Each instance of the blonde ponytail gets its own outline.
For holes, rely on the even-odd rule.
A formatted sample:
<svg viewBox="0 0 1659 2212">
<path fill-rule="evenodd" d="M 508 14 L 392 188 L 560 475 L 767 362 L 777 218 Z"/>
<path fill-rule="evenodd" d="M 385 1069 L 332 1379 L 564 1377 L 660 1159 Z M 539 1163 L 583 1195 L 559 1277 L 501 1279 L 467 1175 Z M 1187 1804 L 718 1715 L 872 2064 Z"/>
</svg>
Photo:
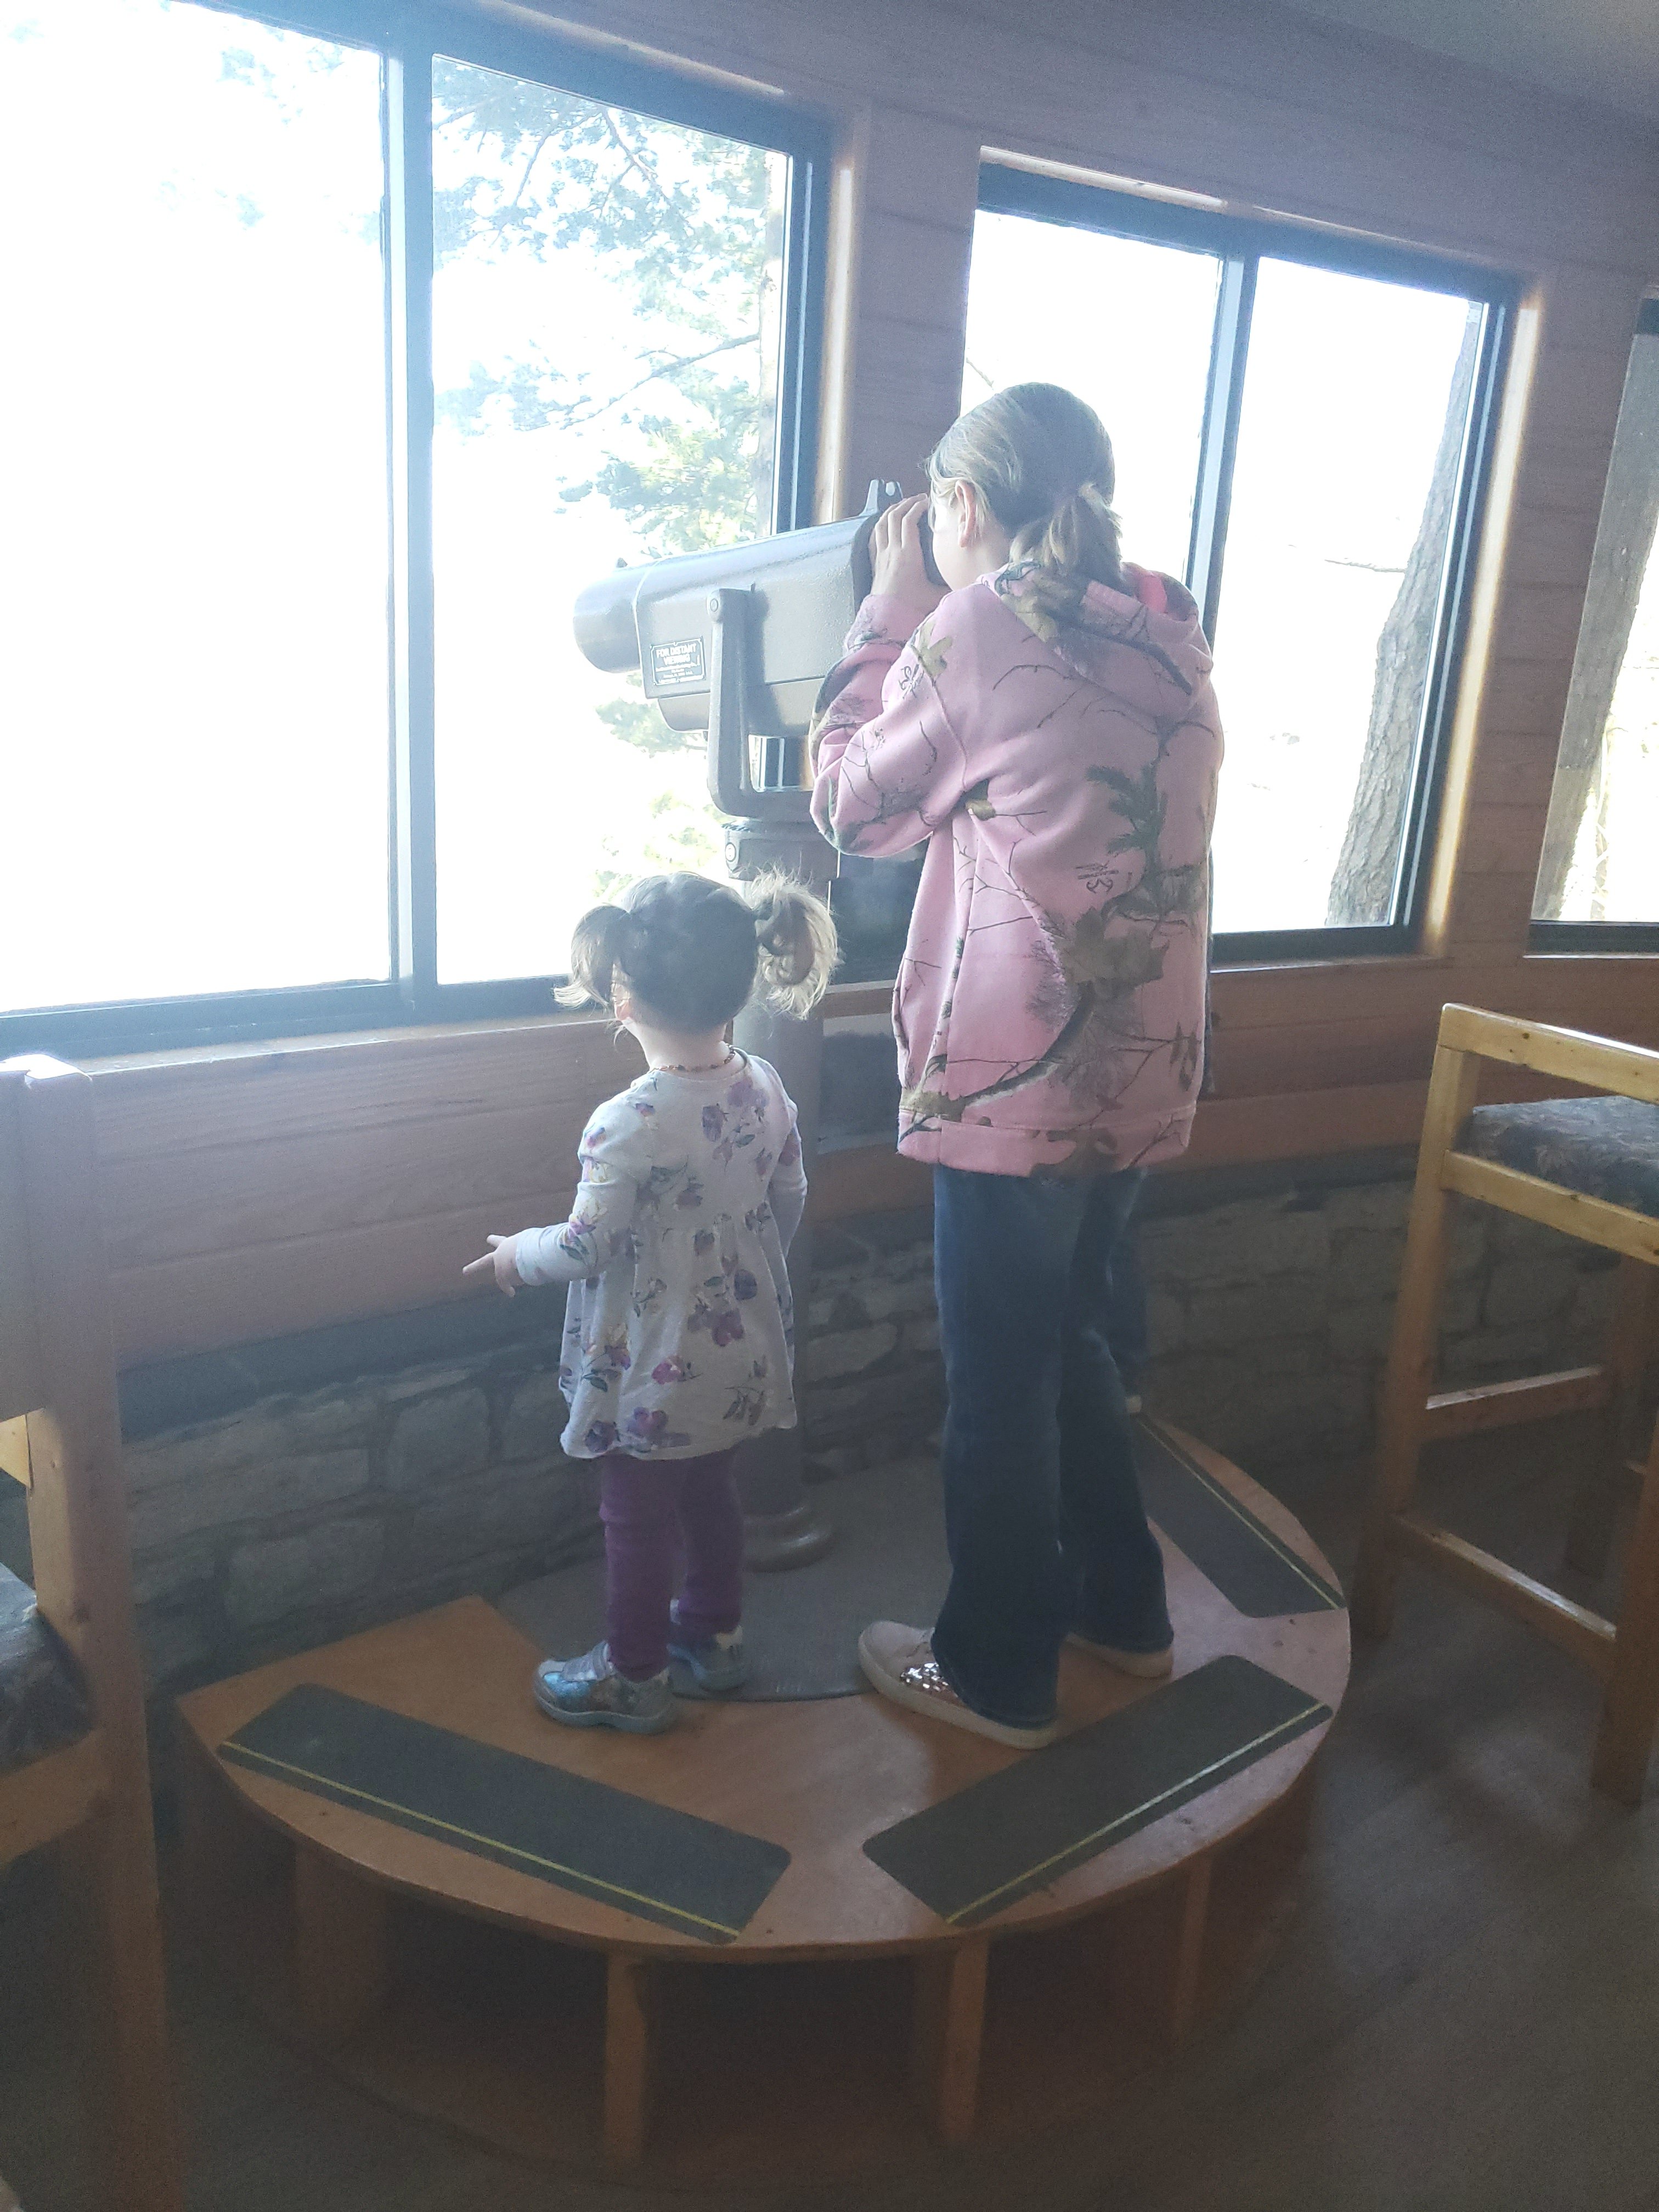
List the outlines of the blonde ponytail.
<svg viewBox="0 0 1659 2212">
<path fill-rule="evenodd" d="M 828 905 L 791 878 L 771 873 L 736 888 L 753 915 L 757 945 L 758 994 L 776 1011 L 800 1018 L 822 999 L 835 968 L 838 952 L 836 927 Z"/>
<path fill-rule="evenodd" d="M 1005 388 L 960 416 L 930 456 L 927 466 L 936 494 L 955 481 L 972 483 L 1011 541 L 1011 562 L 1021 571 L 1025 597 L 1059 627 L 1082 620 L 1084 598 L 1091 581 L 1121 591 L 1128 588 L 1121 559 L 1119 520 L 1112 507 L 1115 474 L 1110 440 L 1093 409 L 1060 386 L 1030 382 Z"/>
<path fill-rule="evenodd" d="M 1123 582 L 1118 521 L 1107 496 L 1095 485 L 1088 483 L 1061 500 L 1047 517 L 1027 526 L 1015 535 L 1010 550 L 1013 560 L 1030 562 L 1034 568 L 1057 577 L 1080 577 L 1121 587 Z"/>
</svg>

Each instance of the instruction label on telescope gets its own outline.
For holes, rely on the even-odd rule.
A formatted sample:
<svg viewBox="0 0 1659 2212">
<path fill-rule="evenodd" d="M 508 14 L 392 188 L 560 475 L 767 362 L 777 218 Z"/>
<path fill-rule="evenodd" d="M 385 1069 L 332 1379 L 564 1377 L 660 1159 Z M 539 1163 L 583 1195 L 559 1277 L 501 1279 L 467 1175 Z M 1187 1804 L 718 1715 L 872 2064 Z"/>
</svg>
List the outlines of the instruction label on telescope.
<svg viewBox="0 0 1659 2212">
<path fill-rule="evenodd" d="M 691 638 L 658 644 L 652 649 L 652 678 L 653 686 L 659 689 L 705 680 L 704 644 L 701 635 Z"/>
</svg>

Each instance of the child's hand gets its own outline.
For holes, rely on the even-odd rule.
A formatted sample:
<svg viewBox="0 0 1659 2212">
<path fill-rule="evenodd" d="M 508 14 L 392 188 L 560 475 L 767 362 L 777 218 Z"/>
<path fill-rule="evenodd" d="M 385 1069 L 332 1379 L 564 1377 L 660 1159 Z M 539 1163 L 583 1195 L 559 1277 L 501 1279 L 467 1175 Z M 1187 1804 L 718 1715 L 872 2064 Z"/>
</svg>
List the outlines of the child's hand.
<svg viewBox="0 0 1659 2212">
<path fill-rule="evenodd" d="M 875 524 L 870 543 L 872 564 L 872 594 L 891 596 L 932 609 L 947 595 L 945 589 L 931 581 L 927 574 L 920 526 L 930 501 L 924 495 L 895 502 L 881 513 Z"/>
<path fill-rule="evenodd" d="M 509 1236 L 489 1235 L 486 1241 L 493 1249 L 464 1267 L 462 1273 L 464 1278 L 479 1277 L 492 1272 L 497 1287 L 507 1297 L 513 1297 L 522 1283 L 516 1266 L 515 1249 L 516 1238 Z"/>
</svg>

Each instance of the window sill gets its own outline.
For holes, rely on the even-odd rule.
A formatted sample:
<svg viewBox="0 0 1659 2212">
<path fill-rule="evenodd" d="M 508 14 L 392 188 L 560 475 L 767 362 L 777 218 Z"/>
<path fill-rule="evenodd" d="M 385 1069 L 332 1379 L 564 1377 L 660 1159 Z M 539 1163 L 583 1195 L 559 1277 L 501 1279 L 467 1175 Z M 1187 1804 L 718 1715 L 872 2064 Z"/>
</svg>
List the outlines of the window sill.
<svg viewBox="0 0 1659 2212">
<path fill-rule="evenodd" d="M 610 1018 L 598 1011 L 556 1009 L 534 1014 L 477 1018 L 463 1021 L 415 1023 L 351 1030 L 307 1031 L 287 1036 L 238 1039 L 97 1055 L 61 1054 L 96 1076 L 153 1067 L 181 1068 L 193 1065 L 216 1066 L 233 1061 L 289 1059 L 299 1054 L 489 1037 L 538 1030 L 574 1033 L 610 1027 Z"/>
<path fill-rule="evenodd" d="M 1452 968 L 1455 963 L 1452 955 L 1403 951 L 1360 954 L 1346 954 L 1328 958 L 1302 955 L 1215 961 L 1212 966 L 1214 978 L 1267 975 L 1281 977 L 1290 975 L 1323 975 L 1413 970 L 1425 972 Z"/>
<path fill-rule="evenodd" d="M 192 1065 L 216 1066 L 232 1061 L 288 1058 L 299 1054 L 493 1037 L 537 1031 L 578 1034 L 611 1028 L 611 1018 L 597 1009 L 551 1009 L 530 1014 L 499 1016 L 336 1030 L 323 1030 L 99 1054 L 56 1054 L 94 1074 L 111 1074 L 151 1067 L 182 1068 Z M 892 983 L 834 985 L 827 994 L 823 1011 L 830 1019 L 890 1011 Z"/>
</svg>

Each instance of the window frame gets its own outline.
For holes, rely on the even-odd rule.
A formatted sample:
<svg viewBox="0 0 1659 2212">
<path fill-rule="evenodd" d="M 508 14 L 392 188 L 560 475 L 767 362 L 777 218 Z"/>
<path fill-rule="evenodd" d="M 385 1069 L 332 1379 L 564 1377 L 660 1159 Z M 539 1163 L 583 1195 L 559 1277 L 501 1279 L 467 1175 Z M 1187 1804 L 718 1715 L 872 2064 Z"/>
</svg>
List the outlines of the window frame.
<svg viewBox="0 0 1659 2212">
<path fill-rule="evenodd" d="M 1651 955 L 1659 952 L 1659 921 L 1552 921 L 1534 917 L 1529 921 L 1528 951 L 1536 955 Z M 1641 301 L 1630 337 L 1632 349 L 1639 337 L 1659 339 L 1659 297 L 1650 296 Z M 1588 589 L 1580 620 L 1580 629 L 1589 610 Z M 1659 553 L 1659 536 L 1649 555 L 1650 563 Z"/>
<path fill-rule="evenodd" d="M 1431 659 L 1396 875 L 1393 916 L 1384 923 L 1216 933 L 1211 952 L 1217 969 L 1416 953 L 1425 924 L 1430 866 L 1443 789 L 1449 737 L 1468 637 L 1470 590 L 1489 491 L 1496 426 L 1522 285 L 1515 275 L 1382 241 L 1200 207 L 989 161 L 980 171 L 978 209 L 1215 256 L 1221 267 L 1186 574 L 1208 635 L 1213 634 L 1221 597 L 1233 475 L 1258 266 L 1264 257 L 1359 276 L 1395 281 L 1482 303 L 1486 309 L 1472 386 L 1468 433 L 1451 523 L 1447 575 Z"/>
<path fill-rule="evenodd" d="M 392 0 L 313 0 L 296 7 L 191 0 L 214 11 L 374 52 L 380 56 L 389 554 L 389 979 L 0 1012 L 0 1057 L 39 1050 L 87 1057 L 441 1022 L 553 1013 L 555 975 L 446 985 L 438 981 L 432 477 L 435 397 L 432 357 L 432 63 L 437 56 L 491 70 L 684 127 L 718 134 L 785 155 L 790 163 L 782 289 L 772 530 L 787 532 L 813 520 L 832 139 L 826 122 L 800 107 L 524 25 L 453 7 L 402 7 Z"/>
</svg>

